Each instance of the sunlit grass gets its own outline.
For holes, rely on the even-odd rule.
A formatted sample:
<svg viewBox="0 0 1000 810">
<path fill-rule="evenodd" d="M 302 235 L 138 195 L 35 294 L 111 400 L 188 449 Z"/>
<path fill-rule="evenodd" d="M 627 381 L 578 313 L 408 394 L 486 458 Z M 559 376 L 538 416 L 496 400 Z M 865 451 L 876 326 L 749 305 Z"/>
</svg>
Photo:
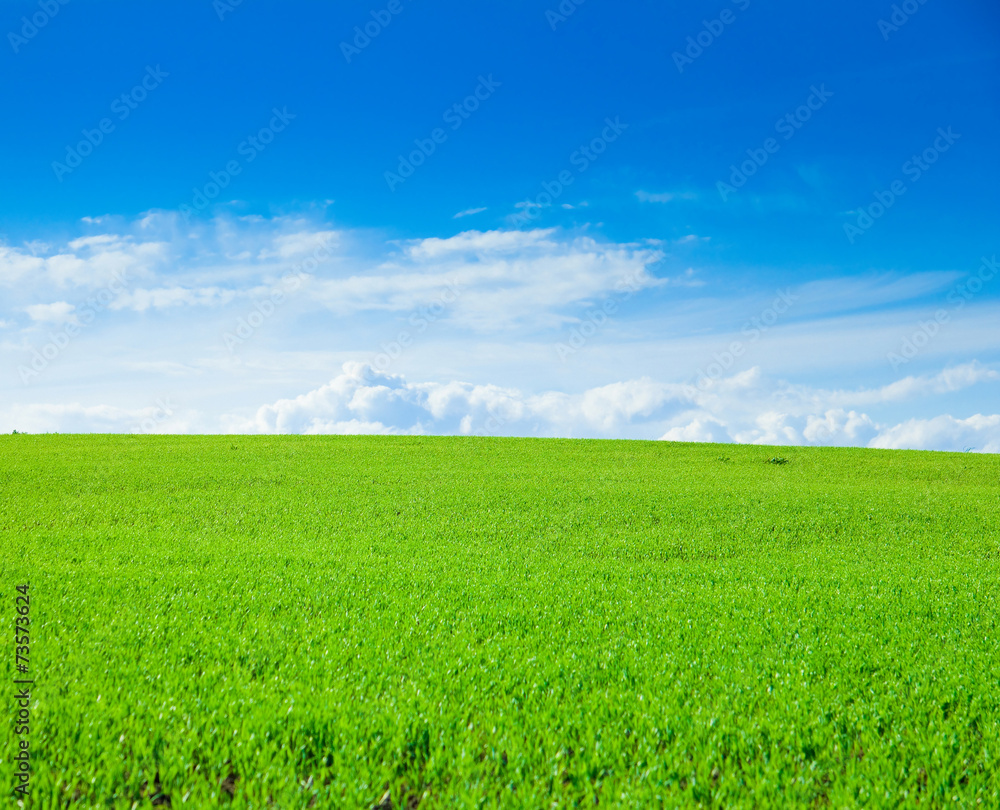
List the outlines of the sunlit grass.
<svg viewBox="0 0 1000 810">
<path fill-rule="evenodd" d="M 739 806 L 976 805 L 997 807 L 1000 740 L 1000 603 L 1000 458 L 982 455 L 622 442 L 414 437 L 129 437 L 17 435 L 0 438 L 0 528 L 5 637 L 12 639 L 14 585 L 29 580 L 32 602 L 32 787 L 38 806 L 146 807 L 168 795 L 172 806 L 372 807 L 389 789 L 394 807 Z M 9 775 L 12 723 L 4 722 L 1 770 Z M 13 640 L 0 670 L 12 682 Z"/>
</svg>

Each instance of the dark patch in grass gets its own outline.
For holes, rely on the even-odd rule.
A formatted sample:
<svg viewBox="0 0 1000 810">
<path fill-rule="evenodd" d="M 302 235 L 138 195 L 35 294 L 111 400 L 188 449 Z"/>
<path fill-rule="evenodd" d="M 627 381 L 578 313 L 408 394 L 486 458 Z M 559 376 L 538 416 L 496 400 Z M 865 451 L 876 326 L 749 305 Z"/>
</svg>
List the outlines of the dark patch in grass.
<svg viewBox="0 0 1000 810">
<path fill-rule="evenodd" d="M 235 796 L 236 786 L 239 776 L 235 772 L 231 772 L 220 784 L 220 788 L 223 792 L 228 793 L 231 797 Z"/>
<path fill-rule="evenodd" d="M 141 788 L 140 793 L 141 798 L 150 798 L 152 806 L 172 807 L 171 797 L 163 791 L 158 771 L 156 771 L 151 790 L 148 781 L 144 782 Z"/>
</svg>

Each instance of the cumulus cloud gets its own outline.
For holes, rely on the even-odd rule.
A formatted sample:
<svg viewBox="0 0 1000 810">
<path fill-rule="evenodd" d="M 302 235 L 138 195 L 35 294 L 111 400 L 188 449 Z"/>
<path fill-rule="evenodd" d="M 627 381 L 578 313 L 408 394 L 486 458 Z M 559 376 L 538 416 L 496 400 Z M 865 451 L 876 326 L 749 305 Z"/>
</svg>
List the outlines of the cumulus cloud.
<svg viewBox="0 0 1000 810">
<path fill-rule="evenodd" d="M 76 306 L 64 301 L 47 304 L 39 304 L 26 306 L 24 310 L 33 321 L 45 323 L 62 323 L 75 321 L 74 311 Z"/>
<path fill-rule="evenodd" d="M 918 322 L 921 310 L 884 305 L 923 299 L 955 282 L 951 271 L 903 275 L 885 272 L 812 282 L 795 288 L 796 308 L 753 351 L 757 367 L 695 387 L 677 383 L 725 325 L 744 324 L 754 290 L 725 290 L 717 282 L 717 271 L 684 270 L 706 238 L 695 235 L 617 244 L 583 229 L 465 230 L 451 236 L 387 241 L 382 235 L 334 229 L 319 214 L 272 217 L 222 215 L 208 222 L 187 223 L 174 212 L 150 211 L 133 221 L 115 217 L 86 218 L 72 236 L 0 246 L 0 354 L 9 370 L 54 353 L 62 325 L 79 318 L 82 336 L 7 403 L 39 395 L 36 410 L 0 411 L 0 425 L 26 430 L 125 430 L 143 417 L 108 405 L 45 404 L 45 389 L 58 401 L 84 377 L 100 380 L 110 393 L 170 376 L 175 394 L 199 399 L 199 413 L 188 422 L 200 431 L 348 433 L 503 433 L 512 435 L 621 437 L 675 440 L 930 447 L 935 449 L 996 448 L 997 438 L 989 387 L 1000 383 L 997 367 L 970 362 L 877 385 L 852 388 L 850 374 L 888 375 L 881 346 L 895 346 L 900 323 Z M 996 359 L 995 302 L 983 298 L 967 309 L 910 368 L 925 369 L 939 357 Z M 623 287 L 631 293 L 589 345 L 562 365 L 554 364 L 558 342 L 610 299 L 619 300 Z M 364 357 L 397 341 L 403 329 L 414 349 L 392 369 L 455 369 L 408 379 L 350 363 L 317 388 L 346 359 Z M 243 320 L 259 330 L 233 348 L 226 340 Z M 793 376 L 805 370 L 826 384 L 804 385 Z M 187 381 L 212 369 L 212 385 Z M 644 202 L 666 201 L 680 195 L 646 194 Z M 875 310 L 845 314 L 862 300 Z"/>
<path fill-rule="evenodd" d="M 337 433 L 340 425 L 371 426 L 370 432 L 419 434 L 426 433 L 462 434 L 492 432 L 516 435 L 575 435 L 578 431 L 604 433 L 637 417 L 650 417 L 672 399 L 681 396 L 680 386 L 665 386 L 645 379 L 595 388 L 575 397 L 557 391 L 531 396 L 516 389 L 493 385 L 477 385 L 458 381 L 409 383 L 402 376 L 376 371 L 369 363 L 347 362 L 338 376 L 322 387 L 292 399 L 284 399 L 260 408 L 253 419 L 228 421 L 231 430 L 267 433 Z"/>
<path fill-rule="evenodd" d="M 11 285 L 16 282 L 28 289 L 50 289 L 54 286 L 75 288 L 98 287 L 117 277 L 150 277 L 165 260 L 169 252 L 166 244 L 159 242 L 133 243 L 112 235 L 100 235 L 72 240 L 52 255 L 44 257 L 33 255 L 27 246 L 23 249 L 0 245 L 0 284 Z"/>
<path fill-rule="evenodd" d="M 731 441 L 728 432 L 723 424 L 710 417 L 696 417 L 686 424 L 671 428 L 659 438 L 665 441 L 726 443 Z"/>
<path fill-rule="evenodd" d="M 666 439 L 703 432 L 711 425 L 712 441 L 724 436 L 725 441 L 762 444 L 803 444 L 873 446 L 892 428 L 862 410 L 959 391 L 981 383 L 1000 381 L 1000 373 L 974 362 L 945 369 L 935 374 L 912 376 L 878 388 L 822 389 L 769 379 L 757 367 L 698 389 L 690 385 L 686 389 L 697 409 L 682 416 L 662 437 Z"/>
<path fill-rule="evenodd" d="M 37 276 L 44 270 L 45 260 L 30 253 L 0 244 L 0 284 L 11 285 L 19 281 L 26 276 Z"/>
<path fill-rule="evenodd" d="M 400 375 L 380 372 L 367 363 L 347 362 L 331 381 L 304 394 L 263 405 L 252 415 L 171 414 L 168 421 L 149 408 L 133 410 L 103 405 L 20 405 L 0 412 L 0 430 L 48 431 L 179 432 L 185 431 L 274 434 L 476 434 L 555 437 L 634 437 L 672 441 L 794 445 L 835 445 L 963 451 L 1000 452 L 1000 415 L 944 416 L 894 423 L 840 404 L 854 399 L 877 404 L 889 389 L 893 399 L 900 397 L 899 388 L 820 391 L 769 379 L 757 368 L 719 380 L 710 390 L 640 378 L 591 388 L 577 393 L 550 391 L 531 393 L 504 386 L 456 381 L 410 381 Z M 997 379 L 989 370 L 973 364 L 903 381 L 909 396 L 922 398 Z"/>
<path fill-rule="evenodd" d="M 888 429 L 871 442 L 872 447 L 895 449 L 959 450 L 975 450 L 979 452 L 1000 453 L 1000 415 L 976 415 L 963 419 L 945 415 L 929 419 L 912 419 Z"/>
<path fill-rule="evenodd" d="M 531 395 L 512 388 L 456 382 L 409 382 L 401 376 L 378 372 L 368 364 L 349 362 L 330 383 L 298 397 L 263 406 L 252 419 L 229 418 L 226 429 L 238 432 L 283 433 L 330 433 L 353 432 L 418 434 L 459 434 L 482 433 L 537 436 L 615 436 L 628 427 L 668 441 L 835 445 L 963 450 L 970 446 L 993 453 L 1000 438 L 1000 416 L 974 416 L 963 420 L 947 416 L 895 425 L 883 424 L 865 412 L 841 407 L 836 403 L 857 400 L 878 402 L 892 386 L 874 390 L 824 391 L 767 380 L 757 368 L 718 381 L 710 391 L 643 378 L 597 387 L 575 394 L 552 391 Z M 973 364 L 903 381 L 909 396 L 943 393 L 997 378 L 994 373 Z M 890 396 L 902 396 L 896 388 Z"/>
</svg>

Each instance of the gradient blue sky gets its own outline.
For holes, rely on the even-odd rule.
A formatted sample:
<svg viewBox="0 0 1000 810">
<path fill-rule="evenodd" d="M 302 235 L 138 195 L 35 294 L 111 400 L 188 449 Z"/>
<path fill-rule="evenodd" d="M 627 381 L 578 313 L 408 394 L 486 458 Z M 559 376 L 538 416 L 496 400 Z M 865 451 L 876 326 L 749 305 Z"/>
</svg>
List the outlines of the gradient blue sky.
<svg viewBox="0 0 1000 810">
<path fill-rule="evenodd" d="M 0 137 L 0 430 L 423 432 L 595 436 L 1000 450 L 1000 282 L 987 263 L 998 251 L 999 6 L 980 0 L 885 3 L 641 2 L 373 3 L 263 2 L 8 2 L 0 10 L 1 99 L 9 114 Z M 403 183 L 386 181 L 419 141 L 435 148 Z M 197 193 L 230 165 L 240 170 L 210 204 L 196 207 Z M 247 338 L 233 339 L 241 320 L 268 307 L 277 289 L 284 295 Z M 762 163 L 738 190 L 719 190 L 753 154 Z M 354 36 L 376 17 L 389 21 L 367 44 Z M 904 190 L 878 218 L 863 215 L 894 189 Z M 102 141 L 72 166 L 86 130 Z M 249 139 L 274 122 L 280 130 L 260 149 Z M 572 180 L 549 204 L 543 195 L 561 176 Z M 453 110 L 479 88 L 480 97 L 461 118 Z M 611 133 L 592 160 L 579 149 Z M 321 244 L 330 246 L 316 265 L 301 265 Z M 100 300 L 116 269 L 126 276 Z"/>
</svg>

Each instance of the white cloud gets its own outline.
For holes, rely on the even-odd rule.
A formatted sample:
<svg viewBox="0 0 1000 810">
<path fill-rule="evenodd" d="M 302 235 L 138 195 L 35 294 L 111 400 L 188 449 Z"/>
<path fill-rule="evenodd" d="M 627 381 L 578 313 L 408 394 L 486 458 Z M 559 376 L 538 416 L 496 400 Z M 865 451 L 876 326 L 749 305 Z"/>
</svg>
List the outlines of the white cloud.
<svg viewBox="0 0 1000 810">
<path fill-rule="evenodd" d="M 976 385 L 1000 380 L 1000 373 L 974 362 L 943 370 L 933 375 L 914 376 L 874 389 L 821 389 L 779 381 L 770 381 L 756 368 L 718 381 L 702 390 L 687 387 L 687 393 L 699 409 L 680 416 L 662 438 L 673 438 L 693 425 L 713 423 L 715 438 L 723 429 L 728 440 L 743 443 L 768 444 L 805 444 L 873 446 L 893 429 L 857 408 L 875 407 L 955 392 Z"/>
<path fill-rule="evenodd" d="M 482 332 L 519 326 L 552 327 L 573 318 L 558 310 L 610 296 L 621 282 L 632 280 L 635 290 L 665 284 L 648 270 L 663 257 L 654 249 L 605 243 L 586 236 L 571 238 L 560 237 L 553 228 L 528 231 L 467 231 L 447 239 L 431 238 L 407 243 L 398 259 L 386 261 L 363 274 L 318 282 L 311 294 L 339 315 L 365 311 L 405 312 L 442 299 L 446 290 L 458 291 L 444 320 Z"/>
<path fill-rule="evenodd" d="M 475 231 L 465 231 L 448 238 L 431 237 L 412 241 L 407 245 L 406 252 L 409 258 L 417 260 L 434 260 L 461 255 L 474 258 L 485 255 L 508 254 L 528 250 L 551 249 L 554 245 L 555 228 L 524 231 L 512 230 Z"/>
<path fill-rule="evenodd" d="M 473 215 L 486 211 L 488 207 L 478 207 L 464 210 L 457 213 L 452 217 L 455 219 L 461 218 Z"/>
<path fill-rule="evenodd" d="M 133 387 L 169 381 L 171 394 L 192 401 L 192 420 L 199 431 L 414 432 L 583 436 L 825 444 L 990 447 L 999 355 L 995 301 L 984 295 L 961 310 L 907 367 L 912 375 L 896 381 L 886 358 L 958 276 L 947 268 L 924 274 L 885 272 L 811 282 L 791 291 L 798 299 L 772 328 L 751 337 L 737 329 L 770 306 L 776 294 L 768 282 L 728 289 L 713 266 L 697 273 L 678 258 L 705 237 L 614 243 L 585 229 L 468 230 L 450 237 L 390 241 L 380 234 L 336 230 L 320 216 L 231 216 L 187 225 L 173 212 L 153 211 L 132 222 L 109 216 L 80 225 L 71 238 L 0 246 L 0 318 L 5 327 L 0 353 L 9 375 L 61 339 L 53 326 L 77 315 L 86 328 L 26 386 L 13 386 L 6 406 L 37 396 L 47 424 L 107 430 L 114 422 L 97 402 L 130 403 Z M 379 358 L 404 330 L 411 340 L 391 363 L 404 377 L 377 375 L 358 380 L 348 367 L 321 386 L 346 359 Z M 735 339 L 741 339 L 746 353 L 724 366 L 729 376 L 700 391 L 670 381 L 699 378 Z M 223 337 L 280 291 L 282 304 L 234 352 Z M 620 306 L 571 357 L 556 352 L 610 298 Z M 51 411 L 70 391 L 91 395 L 83 410 Z M 306 264 L 325 243 L 330 254 L 314 272 Z M 636 292 L 624 302 L 619 285 L 628 279 Z M 977 356 L 992 363 L 941 366 Z M 294 288 L 286 282 L 298 267 L 306 271 Z M 124 273 L 123 286 L 108 287 L 115 272 Z"/>
<path fill-rule="evenodd" d="M 965 419 L 944 415 L 929 419 L 912 419 L 888 429 L 872 441 L 869 446 L 892 449 L 961 450 L 973 449 L 979 452 L 1000 453 L 1000 415 L 988 415 L 977 414 Z"/>
<path fill-rule="evenodd" d="M 976 416 L 963 420 L 947 417 L 885 426 L 864 412 L 836 407 L 836 403 L 857 399 L 878 402 L 880 396 L 903 396 L 890 386 L 872 391 L 826 391 L 767 381 L 758 368 L 720 380 L 708 391 L 644 378 L 605 385 L 576 394 L 551 391 L 535 395 L 500 386 L 463 383 L 409 383 L 402 376 L 380 373 L 367 364 L 348 362 L 339 375 L 325 385 L 306 394 L 261 407 L 253 419 L 228 418 L 227 429 L 239 432 L 284 433 L 338 433 L 347 425 L 352 432 L 539 435 L 544 436 L 614 436 L 631 426 L 653 431 L 663 440 L 888 447 L 926 447 L 958 451 L 970 445 L 992 452 L 1000 438 L 1000 416 Z M 911 379 L 905 392 L 912 399 L 997 379 L 996 373 L 971 365 L 947 370 L 935 375 Z"/>
<path fill-rule="evenodd" d="M 51 250 L 51 245 L 48 243 L 38 239 L 37 239 L 24 242 L 24 247 L 34 256 L 46 253 Z"/>
<path fill-rule="evenodd" d="M 819 415 L 808 415 L 801 435 L 807 443 L 825 444 L 832 438 L 839 436 L 847 443 L 863 445 L 872 439 L 878 432 L 878 427 L 868 415 L 851 410 L 850 412 L 839 409 L 830 409 Z"/>
<path fill-rule="evenodd" d="M 108 245 L 122 243 L 122 236 L 111 234 L 102 234 L 78 238 L 66 243 L 71 250 L 78 251 L 89 248 L 97 248 Z"/>
<path fill-rule="evenodd" d="M 552 390 L 535 394 L 504 386 L 463 382 L 411 382 L 399 375 L 379 372 L 366 363 L 350 362 L 330 382 L 296 397 L 279 399 L 258 408 L 254 415 L 175 413 L 166 421 L 153 408 L 132 409 L 103 405 L 21 404 L 0 412 L 0 431 L 134 431 L 149 422 L 157 432 L 199 432 L 328 434 L 345 433 L 402 434 L 488 434 L 534 436 L 658 438 L 673 441 L 792 445 L 837 445 L 965 451 L 1000 452 L 1000 415 L 941 416 L 887 423 L 861 410 L 838 405 L 856 398 L 878 404 L 876 393 L 896 400 L 902 394 L 890 387 L 849 391 L 812 389 L 769 380 L 757 368 L 718 381 L 709 391 L 643 378 L 613 383 L 574 394 Z M 913 400 L 996 380 L 988 370 L 973 365 L 911 379 L 905 393 Z"/>
<path fill-rule="evenodd" d="M 153 289 L 138 289 L 120 294 L 108 307 L 113 310 L 130 309 L 141 313 L 149 309 L 163 309 L 182 305 L 193 306 L 221 306 L 229 303 L 237 297 L 236 291 L 214 287 L 193 289 L 178 287 Z"/>
<path fill-rule="evenodd" d="M 19 250 L 0 244 L 0 283 L 11 285 L 26 276 L 38 276 L 44 269 L 46 260 L 25 253 Z"/>
<path fill-rule="evenodd" d="M 639 190 L 634 194 L 640 202 L 665 203 L 677 200 L 691 200 L 696 198 L 695 193 L 685 192 L 676 192 L 650 193 L 643 190 Z"/>
<path fill-rule="evenodd" d="M 711 418 L 698 417 L 684 425 L 671 428 L 659 439 L 667 441 L 692 442 L 709 442 L 718 443 L 731 441 L 724 425 Z"/>
<path fill-rule="evenodd" d="M 844 311 L 862 308 L 872 309 L 888 304 L 919 298 L 934 293 L 939 293 L 962 277 L 962 273 L 950 271 L 939 271 L 902 275 L 898 273 L 869 273 L 861 276 L 832 278 L 808 282 L 795 289 L 800 300 L 796 303 L 795 310 L 798 315 L 820 311 L 827 312 Z"/>
<path fill-rule="evenodd" d="M 260 251 L 260 258 L 264 259 L 277 258 L 284 261 L 291 261 L 304 258 L 322 248 L 335 249 L 340 242 L 341 234 L 333 230 L 317 230 L 307 229 L 292 233 L 279 235 L 274 238 L 270 246 Z"/>
<path fill-rule="evenodd" d="M 59 324 L 76 320 L 74 315 L 75 305 L 63 301 L 47 304 L 27 305 L 24 310 L 32 320 L 38 322 Z"/>
<path fill-rule="evenodd" d="M 584 429 L 604 433 L 638 416 L 648 417 L 673 396 L 679 395 L 679 386 L 664 386 L 645 380 L 613 384 L 575 397 L 553 391 L 539 396 L 526 395 L 516 389 L 459 382 L 410 384 L 401 376 L 378 372 L 366 363 L 347 362 L 338 376 L 318 389 L 292 399 L 284 399 L 260 408 L 253 420 L 228 420 L 228 427 L 233 430 L 268 433 L 315 433 L 338 432 L 336 425 L 371 425 L 377 433 L 465 433 L 491 431 L 531 435 L 565 435 Z"/>
<path fill-rule="evenodd" d="M 812 408 L 823 402 L 836 407 L 859 407 L 907 401 L 920 397 L 955 392 L 983 382 L 1000 381 L 1000 373 L 974 362 L 945 369 L 934 375 L 910 376 L 875 389 L 839 390 L 810 389 L 805 387 L 786 384 L 781 387 L 779 395 L 790 401 L 798 400 L 807 408 Z"/>
<path fill-rule="evenodd" d="M 117 274 L 133 277 L 149 276 L 167 257 L 167 245 L 158 241 L 134 244 L 109 236 L 96 236 L 76 239 L 67 243 L 62 251 L 45 258 L 32 255 L 22 250 L 0 245 L 0 283 L 22 282 L 28 288 L 50 288 L 54 286 L 96 287 L 105 284 Z"/>
<path fill-rule="evenodd" d="M 152 405 L 140 408 L 125 408 L 108 405 L 83 405 L 79 403 L 47 404 L 16 405 L 0 411 L 0 432 L 9 433 L 15 430 L 26 433 L 88 433 L 92 432 L 109 433 L 181 433 L 193 431 L 197 426 L 191 419 L 191 414 L 165 413 L 159 405 Z"/>
</svg>

